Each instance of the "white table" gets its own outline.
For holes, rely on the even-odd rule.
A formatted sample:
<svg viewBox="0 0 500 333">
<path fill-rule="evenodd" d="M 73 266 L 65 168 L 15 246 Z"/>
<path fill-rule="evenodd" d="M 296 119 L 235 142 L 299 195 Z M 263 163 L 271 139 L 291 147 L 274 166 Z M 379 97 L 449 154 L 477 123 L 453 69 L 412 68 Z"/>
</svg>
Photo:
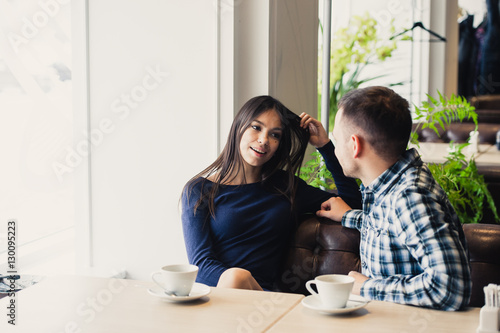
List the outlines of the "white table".
<svg viewBox="0 0 500 333">
<path fill-rule="evenodd" d="M 419 147 L 412 145 L 410 147 L 417 149 L 421 156 L 423 161 L 429 163 L 444 163 L 449 153 L 448 151 L 450 146 L 448 143 L 435 143 L 426 142 L 418 144 L 421 146 Z M 493 145 L 485 144 L 480 144 L 478 153 L 474 153 L 476 165 L 500 165 L 500 152 Z M 462 151 L 467 158 L 471 158 L 472 154 L 466 146 Z"/>
<path fill-rule="evenodd" d="M 48 278 L 18 293 L 16 301 L 17 332 L 55 333 L 70 332 L 124 332 L 260 332 L 264 331 L 300 302 L 302 295 L 217 288 L 213 288 L 210 294 L 199 300 L 187 303 L 170 303 L 148 294 L 147 288 L 154 286 L 153 282 L 130 280 L 96 278 L 72 276 Z M 9 297 L 0 300 L 0 332 L 14 332 L 13 327 L 7 324 L 6 308 Z"/>
<path fill-rule="evenodd" d="M 87 332 L 97 333 L 102 332 L 252 332 L 406 332 L 475 332 L 479 322 L 479 308 L 461 312 L 449 312 L 426 309 L 384 302 L 372 301 L 366 307 L 346 315 L 325 315 L 304 307 L 301 303 L 302 295 L 217 288 L 212 288 L 210 294 L 199 300 L 188 303 L 172 303 L 161 300 L 149 294 L 146 289 L 153 286 L 152 282 L 72 276 L 48 278 L 18 293 L 16 300 L 16 328 L 7 324 L 6 310 L 9 300 L 8 296 L 0 300 L 0 311 L 6 311 L 0 315 L 0 332 L 34 332 L 38 333 Z"/>
<path fill-rule="evenodd" d="M 496 145 L 492 145 L 489 147 L 484 149 L 479 156 L 475 160 L 477 165 L 492 166 L 500 166 L 500 150 L 496 149 Z"/>
<path fill-rule="evenodd" d="M 310 332 L 354 332 L 387 333 L 396 332 L 400 333 L 421 332 L 444 333 L 476 332 L 479 322 L 479 308 L 471 308 L 466 311 L 452 312 L 433 310 L 378 301 L 371 301 L 367 306 L 354 312 L 342 315 L 326 315 L 307 308 L 299 304 L 274 325 L 268 332 L 285 332 L 289 333 Z"/>
</svg>

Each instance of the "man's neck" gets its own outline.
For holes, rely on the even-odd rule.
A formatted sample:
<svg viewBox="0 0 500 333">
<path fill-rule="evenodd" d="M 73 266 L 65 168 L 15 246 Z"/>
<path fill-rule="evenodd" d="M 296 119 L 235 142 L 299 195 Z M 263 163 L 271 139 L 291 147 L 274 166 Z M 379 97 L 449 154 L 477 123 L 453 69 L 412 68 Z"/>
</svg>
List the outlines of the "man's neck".
<svg viewBox="0 0 500 333">
<path fill-rule="evenodd" d="M 372 182 L 393 165 L 398 161 L 396 160 L 387 160 L 380 157 L 376 155 L 374 155 L 369 158 L 365 159 L 360 169 L 361 176 L 359 177 L 365 187 L 369 186 Z"/>
</svg>

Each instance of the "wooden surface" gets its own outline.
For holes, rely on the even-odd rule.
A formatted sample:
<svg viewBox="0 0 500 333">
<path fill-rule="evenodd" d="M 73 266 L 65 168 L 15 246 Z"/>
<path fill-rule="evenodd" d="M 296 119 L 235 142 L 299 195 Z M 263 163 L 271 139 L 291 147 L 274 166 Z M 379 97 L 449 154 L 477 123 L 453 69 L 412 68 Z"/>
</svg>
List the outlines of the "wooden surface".
<svg viewBox="0 0 500 333">
<path fill-rule="evenodd" d="M 410 147 L 417 149 L 421 156 L 423 161 L 429 163 L 444 163 L 449 153 L 448 151 L 450 146 L 449 143 L 433 143 L 426 142 L 420 143 L 420 147 L 412 146 Z M 500 153 L 498 153 L 498 159 L 495 159 L 495 154 L 492 154 L 492 148 L 496 150 L 494 146 L 487 144 L 480 144 L 478 153 L 474 153 L 475 159 L 477 165 L 496 163 L 496 165 L 500 165 Z M 470 147 L 465 147 L 462 151 L 467 158 L 471 158 L 472 154 L 468 149 Z"/>
<path fill-rule="evenodd" d="M 187 303 L 169 303 L 149 294 L 146 289 L 155 285 L 152 282 L 70 276 L 47 278 L 17 294 L 16 303 L 16 328 L 7 324 L 6 307 L 9 303 L 9 297 L 0 300 L 0 309 L 4 312 L 0 317 L 0 332 L 48 332 L 52 333 L 71 332 L 121 332 L 289 332 L 368 332 L 372 333 L 405 332 L 475 332 L 479 323 L 479 308 L 458 312 L 446 312 L 401 305 L 385 302 L 372 301 L 366 307 L 344 315 L 326 315 L 304 307 L 301 303 L 302 295 L 217 288 L 212 288 L 210 294 L 199 300 Z"/>
<path fill-rule="evenodd" d="M 483 151 L 482 152 L 476 159 L 476 164 L 478 165 L 491 166 L 500 166 L 500 150 L 496 149 L 496 145 L 493 145 Z"/>
<path fill-rule="evenodd" d="M 385 333 L 396 332 L 400 333 L 421 332 L 444 333 L 475 332 L 479 324 L 479 308 L 470 309 L 466 311 L 454 312 L 447 312 L 402 305 L 386 302 L 372 301 L 365 307 L 354 312 L 342 315 L 323 314 L 307 308 L 300 304 L 291 311 L 273 326 L 268 332 L 285 332 L 289 333 L 300 332 L 356 332 Z"/>
<path fill-rule="evenodd" d="M 18 293 L 16 301 L 17 331 L 22 332 L 52 333 L 69 332 L 135 332 L 263 332 L 301 301 L 302 295 L 217 288 L 213 288 L 210 294 L 199 300 L 186 303 L 170 303 L 149 294 L 147 288 L 154 286 L 154 282 L 68 276 L 48 278 Z M 5 316 L 8 297 L 0 300 L 0 333 L 13 331 Z"/>
</svg>

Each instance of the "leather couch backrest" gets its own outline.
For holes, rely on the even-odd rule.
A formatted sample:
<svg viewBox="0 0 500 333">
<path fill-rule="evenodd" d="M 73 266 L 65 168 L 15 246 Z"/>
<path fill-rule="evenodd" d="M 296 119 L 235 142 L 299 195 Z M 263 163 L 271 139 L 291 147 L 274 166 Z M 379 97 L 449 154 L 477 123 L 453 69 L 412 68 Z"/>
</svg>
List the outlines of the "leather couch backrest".
<svg viewBox="0 0 500 333">
<path fill-rule="evenodd" d="M 473 281 L 472 294 L 469 305 L 475 307 L 480 307 L 484 305 L 484 294 L 483 287 L 491 283 L 500 285 L 500 225 L 486 224 L 465 224 L 463 227 L 468 245 L 470 260 L 472 280 Z"/>
<path fill-rule="evenodd" d="M 420 128 L 417 132 L 420 142 L 441 142 L 448 143 L 452 141 L 459 143 L 467 142 L 470 136 L 470 132 L 474 130 L 475 126 L 473 123 L 452 123 L 446 126 L 444 130 L 438 126 L 439 136 L 435 133 L 435 131 L 429 128 Z M 479 139 L 480 143 L 489 144 L 496 144 L 496 134 L 500 128 L 500 123 L 481 123 L 478 125 Z M 413 127 L 417 126 L 415 123 Z"/>
<path fill-rule="evenodd" d="M 487 109 L 500 110 L 500 95 L 481 95 L 479 96 L 475 96 L 470 99 L 470 104 L 476 108 L 476 110 L 485 109 Z"/>
<path fill-rule="evenodd" d="M 277 284 L 277 290 L 288 292 L 304 294 L 309 294 L 305 287 L 305 282 L 314 278 L 319 275 L 328 274 L 347 274 L 351 270 L 360 271 L 360 263 L 359 248 L 360 236 L 357 230 L 342 227 L 340 223 L 331 221 L 331 220 L 317 217 L 312 214 L 303 218 L 293 238 L 281 275 Z"/>
</svg>

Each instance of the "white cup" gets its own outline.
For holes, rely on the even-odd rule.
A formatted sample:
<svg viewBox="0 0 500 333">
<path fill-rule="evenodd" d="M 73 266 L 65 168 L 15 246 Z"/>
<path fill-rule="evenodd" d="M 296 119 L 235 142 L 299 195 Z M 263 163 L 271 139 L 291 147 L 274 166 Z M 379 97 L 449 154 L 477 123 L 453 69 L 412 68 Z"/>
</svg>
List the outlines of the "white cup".
<svg viewBox="0 0 500 333">
<path fill-rule="evenodd" d="M 330 274 L 326 275 L 322 275 L 318 276 L 313 280 L 306 281 L 306 287 L 309 292 L 314 295 L 319 296 L 324 306 L 331 308 L 344 308 L 346 305 L 354 283 L 354 278 L 346 275 L 334 274 Z M 318 292 L 314 291 L 311 286 L 312 284 L 316 284 Z"/>
<path fill-rule="evenodd" d="M 152 273 L 151 277 L 153 281 L 169 294 L 180 296 L 188 296 L 190 293 L 197 276 L 198 270 L 198 266 L 187 264 L 177 264 L 175 265 L 169 265 L 162 267 L 160 271 Z M 161 279 L 156 277 L 161 274 Z"/>
</svg>

